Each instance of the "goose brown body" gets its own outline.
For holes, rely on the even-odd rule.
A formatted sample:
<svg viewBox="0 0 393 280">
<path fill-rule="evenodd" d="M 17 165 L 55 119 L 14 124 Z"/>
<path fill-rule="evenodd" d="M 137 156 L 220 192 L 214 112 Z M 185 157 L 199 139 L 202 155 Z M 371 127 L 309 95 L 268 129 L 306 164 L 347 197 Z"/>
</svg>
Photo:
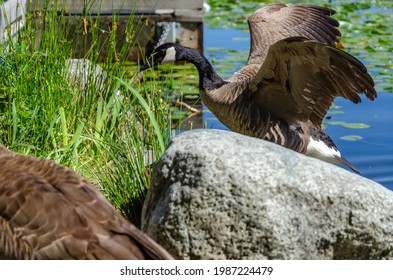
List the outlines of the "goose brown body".
<svg viewBox="0 0 393 280">
<path fill-rule="evenodd" d="M 122 215 L 118 213 L 93 185 L 69 169 L 51 161 L 18 154 L 10 151 L 0 144 L 0 259 L 170 259 L 171 257 L 166 251 L 125 219 Z"/>
<path fill-rule="evenodd" d="M 374 87 L 374 83 L 365 66 L 357 59 L 336 47 L 340 33 L 338 29 L 339 23 L 330 17 L 335 10 L 309 5 L 270 4 L 254 12 L 248 19 L 251 37 L 250 53 L 246 65 L 226 81 L 220 78 L 206 58 L 197 51 L 174 44 L 168 43 L 156 48 L 141 70 L 163 63 L 181 60 L 191 62 L 197 67 L 199 75 L 201 98 L 204 103 L 215 116 L 230 129 L 236 132 L 270 141 L 302 153 L 333 163 L 345 164 L 359 174 L 359 171 L 342 156 L 329 136 L 321 130 L 323 119 L 335 98 L 339 96 L 357 103 L 361 101 L 359 94 L 364 93 L 368 99 L 374 100 L 377 95 Z"/>
</svg>

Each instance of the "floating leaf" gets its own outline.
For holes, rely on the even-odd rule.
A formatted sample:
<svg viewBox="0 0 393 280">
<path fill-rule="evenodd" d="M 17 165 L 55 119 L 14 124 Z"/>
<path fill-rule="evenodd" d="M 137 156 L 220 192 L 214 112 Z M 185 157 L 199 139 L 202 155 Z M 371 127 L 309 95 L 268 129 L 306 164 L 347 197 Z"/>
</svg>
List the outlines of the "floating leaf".
<svg viewBox="0 0 393 280">
<path fill-rule="evenodd" d="M 384 90 L 388 92 L 393 92 L 393 87 L 389 86 L 391 87 L 385 87 Z"/>
<path fill-rule="evenodd" d="M 330 121 L 328 122 L 327 123 L 327 124 L 332 125 L 342 125 L 346 123 L 342 121 Z"/>
<path fill-rule="evenodd" d="M 232 40 L 237 41 L 249 41 L 249 38 L 247 37 L 233 37 Z"/>
<path fill-rule="evenodd" d="M 338 110 L 331 110 L 327 113 L 332 114 L 344 114 L 344 111 Z"/>
<path fill-rule="evenodd" d="M 362 123 L 345 123 L 341 125 L 346 128 L 356 129 L 360 129 L 369 128 L 370 126 L 370 125 Z"/>
<path fill-rule="evenodd" d="M 360 140 L 364 137 L 357 135 L 348 135 L 340 137 L 340 139 L 348 141 L 355 141 Z"/>
<path fill-rule="evenodd" d="M 330 107 L 330 109 L 339 109 L 343 107 L 338 105 L 337 105 L 333 103 Z"/>
<path fill-rule="evenodd" d="M 182 87 L 181 90 L 183 94 L 198 94 L 199 91 L 197 87 Z"/>
<path fill-rule="evenodd" d="M 368 52 L 370 53 L 374 53 L 377 51 L 375 49 L 370 46 L 366 46 L 364 49 Z"/>
<path fill-rule="evenodd" d="M 173 120 L 178 120 L 183 119 L 187 116 L 187 112 L 180 111 L 176 111 L 172 113 L 171 116 Z"/>
<path fill-rule="evenodd" d="M 195 94 L 188 94 L 184 95 L 184 99 L 189 100 L 194 100 L 199 99 L 199 94 L 197 93 Z"/>
</svg>

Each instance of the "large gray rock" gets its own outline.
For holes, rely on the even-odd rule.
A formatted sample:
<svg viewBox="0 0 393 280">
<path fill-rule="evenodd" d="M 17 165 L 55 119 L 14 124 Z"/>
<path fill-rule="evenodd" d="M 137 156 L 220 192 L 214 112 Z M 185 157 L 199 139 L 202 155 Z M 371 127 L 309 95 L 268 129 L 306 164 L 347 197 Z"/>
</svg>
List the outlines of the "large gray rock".
<svg viewBox="0 0 393 280">
<path fill-rule="evenodd" d="M 393 192 L 376 183 L 336 166 L 294 152 L 274 144 L 260 140 L 225 131 L 207 130 L 194 130 L 175 137 L 155 168 L 151 187 L 144 205 L 142 217 L 142 229 L 177 258 L 186 259 L 370 259 L 393 258 Z"/>
</svg>

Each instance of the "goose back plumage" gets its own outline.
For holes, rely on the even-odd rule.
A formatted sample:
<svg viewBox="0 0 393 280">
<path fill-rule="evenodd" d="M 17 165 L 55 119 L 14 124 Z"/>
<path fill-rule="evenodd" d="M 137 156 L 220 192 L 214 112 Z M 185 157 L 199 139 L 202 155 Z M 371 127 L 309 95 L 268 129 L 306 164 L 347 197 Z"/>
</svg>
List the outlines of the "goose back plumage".
<svg viewBox="0 0 393 280">
<path fill-rule="evenodd" d="M 0 258 L 5 259 L 167 259 L 172 258 L 164 249 L 140 231 L 115 210 L 93 185 L 69 169 L 51 161 L 13 153 L 0 144 Z"/>
</svg>

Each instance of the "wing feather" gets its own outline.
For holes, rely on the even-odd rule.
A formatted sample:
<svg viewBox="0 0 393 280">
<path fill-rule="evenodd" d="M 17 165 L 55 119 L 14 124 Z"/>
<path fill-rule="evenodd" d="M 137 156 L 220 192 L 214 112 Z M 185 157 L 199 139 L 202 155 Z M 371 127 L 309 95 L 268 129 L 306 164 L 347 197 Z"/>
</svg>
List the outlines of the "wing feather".
<svg viewBox="0 0 393 280">
<path fill-rule="evenodd" d="M 270 111 L 274 115 L 285 120 L 289 123 L 298 121 L 303 122 L 310 120 L 316 128 L 320 128 L 323 119 L 335 98 L 340 96 L 358 104 L 361 100 L 359 94 L 364 92 L 368 99 L 374 100 L 377 95 L 374 87 L 374 83 L 366 68 L 359 60 L 339 49 L 317 42 L 308 40 L 304 38 L 289 38 L 280 41 L 271 46 L 265 61 L 255 77 L 250 81 L 249 86 L 254 101 L 266 110 Z"/>
<path fill-rule="evenodd" d="M 336 20 L 330 17 L 336 12 L 331 9 L 311 5 L 295 4 L 280 4 L 276 3 L 264 6 L 255 12 L 248 18 L 251 40 L 249 57 L 246 65 L 238 72 L 233 75 L 228 81 L 233 82 L 237 81 L 248 80 L 254 76 L 261 66 L 265 59 L 270 46 L 279 41 L 289 37 L 303 37 L 325 43 L 333 46 L 338 42 L 338 38 L 341 34 L 337 28 L 339 24 Z"/>
</svg>

